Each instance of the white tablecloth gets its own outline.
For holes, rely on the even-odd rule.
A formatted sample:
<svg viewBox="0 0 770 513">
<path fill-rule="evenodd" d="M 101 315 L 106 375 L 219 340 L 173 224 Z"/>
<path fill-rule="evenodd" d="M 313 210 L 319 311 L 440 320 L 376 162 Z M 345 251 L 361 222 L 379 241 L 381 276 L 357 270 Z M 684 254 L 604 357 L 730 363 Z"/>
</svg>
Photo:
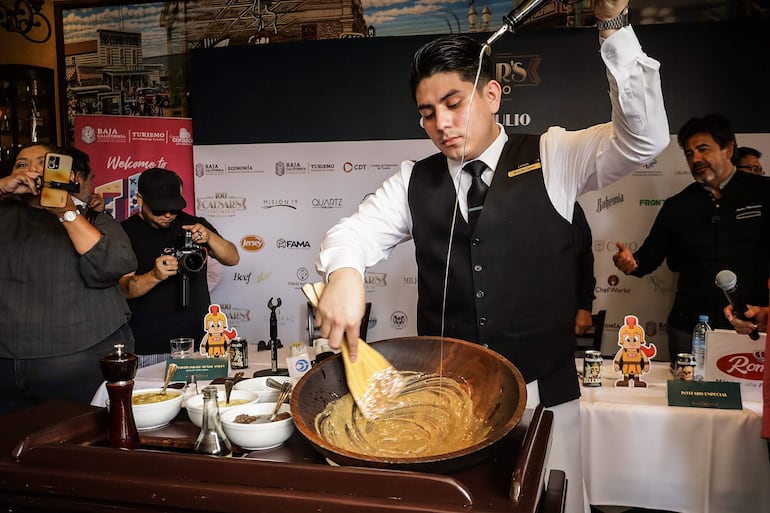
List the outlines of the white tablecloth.
<svg viewBox="0 0 770 513">
<path fill-rule="evenodd" d="M 760 438 L 761 422 L 761 403 L 743 401 L 744 410 L 730 410 L 668 406 L 666 381 L 672 377 L 668 363 L 653 363 L 651 373 L 645 376 L 648 388 L 614 388 L 618 374 L 612 372 L 612 361 L 604 360 L 602 387 L 582 387 L 581 409 L 584 473 L 589 500 L 592 505 L 616 505 L 660 509 L 685 513 L 717 513 L 770 512 L 770 465 L 766 440 Z M 582 360 L 577 360 L 578 369 L 582 371 Z"/>
</svg>

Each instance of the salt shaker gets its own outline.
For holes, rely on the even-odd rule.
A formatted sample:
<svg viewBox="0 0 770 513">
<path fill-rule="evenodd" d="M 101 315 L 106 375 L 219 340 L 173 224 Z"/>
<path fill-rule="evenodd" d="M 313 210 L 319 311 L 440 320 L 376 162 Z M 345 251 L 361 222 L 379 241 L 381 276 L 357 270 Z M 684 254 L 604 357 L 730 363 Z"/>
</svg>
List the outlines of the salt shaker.
<svg viewBox="0 0 770 513">
<path fill-rule="evenodd" d="M 232 454 L 232 450 L 230 442 L 224 432 L 221 422 L 219 411 L 217 389 L 213 386 L 208 386 L 203 389 L 203 406 L 202 425 L 200 433 L 197 438 L 194 445 L 194 450 L 199 453 L 220 456 L 228 456 Z"/>
<path fill-rule="evenodd" d="M 124 344 L 116 344 L 114 352 L 100 359 L 100 367 L 105 380 L 110 403 L 110 423 L 108 433 L 107 442 L 110 447 L 132 449 L 139 445 L 139 435 L 135 423 L 132 406 L 132 395 L 134 380 L 138 366 L 138 356 L 124 351 Z"/>
</svg>

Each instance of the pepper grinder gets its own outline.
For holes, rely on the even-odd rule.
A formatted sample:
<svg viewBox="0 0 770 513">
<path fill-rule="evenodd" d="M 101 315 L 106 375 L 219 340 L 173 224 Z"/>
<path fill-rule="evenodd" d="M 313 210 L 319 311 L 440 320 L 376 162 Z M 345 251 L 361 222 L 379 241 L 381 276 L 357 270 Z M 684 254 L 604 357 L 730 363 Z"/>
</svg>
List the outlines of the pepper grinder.
<svg viewBox="0 0 770 513">
<path fill-rule="evenodd" d="M 194 450 L 199 453 L 220 456 L 228 456 L 232 454 L 232 449 L 231 444 L 225 433 L 221 423 L 219 411 L 217 390 L 215 386 L 207 386 L 203 388 L 203 406 L 202 425 L 201 430 L 194 444 Z"/>
<path fill-rule="evenodd" d="M 132 393 L 134 385 L 134 379 L 138 366 L 138 356 L 124 351 L 124 344 L 116 344 L 114 352 L 100 359 L 100 367 L 105 380 L 110 403 L 110 417 L 107 441 L 110 447 L 132 449 L 139 445 L 139 435 L 135 423 L 132 407 Z"/>
</svg>

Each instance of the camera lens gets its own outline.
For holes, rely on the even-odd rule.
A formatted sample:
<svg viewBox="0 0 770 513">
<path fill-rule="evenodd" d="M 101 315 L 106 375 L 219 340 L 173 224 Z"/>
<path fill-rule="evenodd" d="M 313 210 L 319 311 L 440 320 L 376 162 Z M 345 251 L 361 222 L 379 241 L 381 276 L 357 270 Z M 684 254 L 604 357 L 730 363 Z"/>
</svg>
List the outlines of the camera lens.
<svg viewBox="0 0 770 513">
<path fill-rule="evenodd" d="M 204 256 L 199 252 L 191 252 L 183 255 L 180 259 L 180 264 L 186 271 L 195 273 L 201 270 L 205 262 Z"/>
</svg>

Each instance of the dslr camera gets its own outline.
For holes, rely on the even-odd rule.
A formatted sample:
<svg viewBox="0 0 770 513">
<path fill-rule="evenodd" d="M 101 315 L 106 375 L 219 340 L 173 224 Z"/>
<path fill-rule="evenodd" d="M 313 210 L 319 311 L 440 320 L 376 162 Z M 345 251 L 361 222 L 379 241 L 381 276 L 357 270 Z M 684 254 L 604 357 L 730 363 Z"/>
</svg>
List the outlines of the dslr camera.
<svg viewBox="0 0 770 513">
<path fill-rule="evenodd" d="M 181 272 L 188 273 L 196 273 L 202 270 L 206 261 L 207 254 L 205 248 L 193 242 L 192 235 L 190 231 L 185 230 L 183 239 L 177 246 L 166 251 L 177 258 Z"/>
</svg>

